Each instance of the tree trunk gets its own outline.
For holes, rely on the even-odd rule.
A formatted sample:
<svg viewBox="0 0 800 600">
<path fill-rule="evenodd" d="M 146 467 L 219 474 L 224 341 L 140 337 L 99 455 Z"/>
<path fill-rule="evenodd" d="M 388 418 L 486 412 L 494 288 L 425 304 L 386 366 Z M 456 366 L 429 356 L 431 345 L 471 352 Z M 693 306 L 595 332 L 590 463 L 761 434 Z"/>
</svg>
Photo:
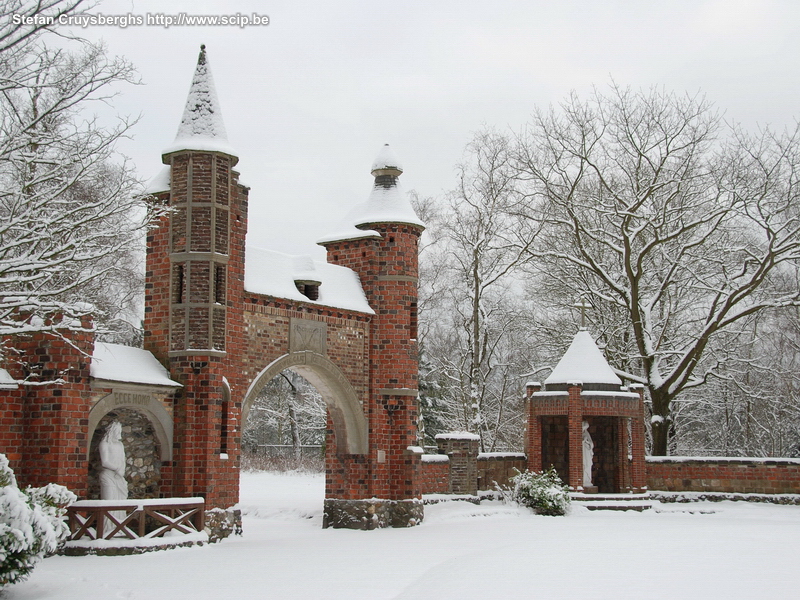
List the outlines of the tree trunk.
<svg viewBox="0 0 800 600">
<path fill-rule="evenodd" d="M 652 412 L 653 418 L 651 419 L 652 445 L 652 456 L 666 456 L 668 453 L 668 447 L 671 425 L 670 396 L 661 390 L 649 388 L 650 394 L 652 401 Z"/>
</svg>

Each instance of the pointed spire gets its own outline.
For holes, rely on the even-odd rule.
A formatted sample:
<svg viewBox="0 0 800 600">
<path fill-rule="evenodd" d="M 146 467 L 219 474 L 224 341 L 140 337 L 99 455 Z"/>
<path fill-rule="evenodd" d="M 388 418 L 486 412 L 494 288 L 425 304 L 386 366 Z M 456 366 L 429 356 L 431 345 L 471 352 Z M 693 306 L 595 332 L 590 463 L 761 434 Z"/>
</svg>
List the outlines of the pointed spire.
<svg viewBox="0 0 800 600">
<path fill-rule="evenodd" d="M 622 385 L 621 381 L 611 368 L 589 332 L 583 327 L 575 336 L 570 346 L 550 375 L 545 381 L 545 385 L 558 384 L 568 384 L 580 380 L 584 385 L 595 384 Z"/>
<path fill-rule="evenodd" d="M 205 45 L 201 45 L 201 48 L 184 111 L 173 145 L 165 150 L 165 154 L 184 150 L 217 151 L 236 156 L 235 152 L 229 144 L 220 106 L 208 60 Z"/>
</svg>

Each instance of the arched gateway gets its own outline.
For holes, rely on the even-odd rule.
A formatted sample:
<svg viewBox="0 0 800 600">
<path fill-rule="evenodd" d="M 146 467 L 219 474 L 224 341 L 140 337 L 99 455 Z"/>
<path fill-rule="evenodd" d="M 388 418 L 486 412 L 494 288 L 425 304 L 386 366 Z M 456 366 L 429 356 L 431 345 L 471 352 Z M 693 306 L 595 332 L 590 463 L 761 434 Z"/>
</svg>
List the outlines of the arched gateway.
<svg viewBox="0 0 800 600">
<path fill-rule="evenodd" d="M 171 208 L 150 228 L 147 238 L 144 350 L 96 342 L 88 316 L 77 326 L 66 323 L 64 337 L 36 334 L 12 340 L 17 354 L 0 368 L 0 418 L 8 425 L 0 430 L 0 445 L 22 485 L 62 483 L 84 498 L 93 494 L 90 482 L 92 441 L 111 420 L 120 420 L 130 439 L 136 439 L 142 495 L 205 497 L 207 507 L 230 507 L 238 501 L 241 427 L 255 393 L 282 369 L 292 368 L 316 386 L 328 404 L 325 526 L 361 528 L 414 525 L 423 517 L 419 486 L 420 453 L 417 443 L 417 354 L 416 333 L 418 241 L 424 226 L 397 185 L 402 169 L 386 145 L 371 168 L 376 183 L 366 202 L 355 208 L 333 234 L 319 241 L 327 250 L 327 263 L 246 246 L 249 189 L 238 181 L 236 152 L 229 146 L 204 49 L 202 48 L 176 141 L 162 155 L 165 167 L 148 188 L 149 200 Z M 39 384 L 30 373 L 53 378 Z"/>
<path fill-rule="evenodd" d="M 164 171 L 149 187 L 153 200 L 173 209 L 158 221 L 147 237 L 145 347 L 168 369 L 171 379 L 183 386 L 174 395 L 174 444 L 170 483 L 161 485 L 176 496 L 204 496 L 210 506 L 228 507 L 238 501 L 241 426 L 255 394 L 281 370 L 292 367 L 318 388 L 329 408 L 325 525 L 364 528 L 413 525 L 423 517 L 417 480 L 420 458 L 416 447 L 417 395 L 416 301 L 418 240 L 424 226 L 396 184 L 402 170 L 387 145 L 371 167 L 376 183 L 366 203 L 356 208 L 334 234 L 318 242 L 327 248 L 327 263 L 246 246 L 248 188 L 238 181 L 236 153 L 228 144 L 204 48 L 200 56 L 176 141 L 163 153 Z"/>
</svg>

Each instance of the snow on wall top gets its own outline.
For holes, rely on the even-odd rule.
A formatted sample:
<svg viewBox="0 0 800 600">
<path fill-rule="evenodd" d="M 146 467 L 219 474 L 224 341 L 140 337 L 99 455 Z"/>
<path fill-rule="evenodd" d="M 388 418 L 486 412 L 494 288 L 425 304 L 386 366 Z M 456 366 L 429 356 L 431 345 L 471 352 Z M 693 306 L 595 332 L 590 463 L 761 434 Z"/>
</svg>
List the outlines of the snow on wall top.
<svg viewBox="0 0 800 600">
<path fill-rule="evenodd" d="M 544 381 L 545 385 L 554 384 L 567 384 L 578 381 L 590 384 L 606 384 L 621 385 L 622 382 L 609 365 L 587 330 L 581 329 L 575 336 L 566 352 L 550 375 Z"/>
<path fill-rule="evenodd" d="M 397 181 L 397 176 L 377 176 L 373 188 L 367 201 L 357 206 L 350 211 L 333 233 L 327 235 L 316 242 L 321 245 L 332 242 L 370 237 L 381 237 L 379 233 L 368 229 L 369 225 L 380 223 L 395 223 L 416 225 L 424 228 L 425 224 L 417 216 L 407 196 Z M 372 165 L 371 172 L 393 169 L 402 174 L 402 167 L 387 143 L 381 150 Z"/>
<path fill-rule="evenodd" d="M 90 367 L 90 373 L 93 378 L 111 381 L 175 387 L 180 387 L 182 385 L 170 379 L 168 372 L 149 351 L 124 345 L 96 342 Z"/>
<path fill-rule="evenodd" d="M 174 143 L 164 151 L 164 154 L 185 150 L 218 151 L 234 156 L 238 156 L 235 150 L 229 145 L 218 98 L 205 50 L 205 45 L 201 45 L 201 50 L 183 114 Z"/>
<path fill-rule="evenodd" d="M 245 268 L 245 290 L 254 293 L 366 313 L 375 314 L 366 299 L 358 275 L 349 268 L 314 260 L 307 256 L 295 256 L 248 245 L 246 249 Z M 295 284 L 295 280 L 320 282 L 318 300 L 310 300 L 298 290 Z"/>
<path fill-rule="evenodd" d="M 435 437 L 436 440 L 442 439 L 445 440 L 449 439 L 452 440 L 480 440 L 480 436 L 476 434 L 470 432 L 464 431 L 454 431 L 452 432 L 437 434 Z"/>
</svg>

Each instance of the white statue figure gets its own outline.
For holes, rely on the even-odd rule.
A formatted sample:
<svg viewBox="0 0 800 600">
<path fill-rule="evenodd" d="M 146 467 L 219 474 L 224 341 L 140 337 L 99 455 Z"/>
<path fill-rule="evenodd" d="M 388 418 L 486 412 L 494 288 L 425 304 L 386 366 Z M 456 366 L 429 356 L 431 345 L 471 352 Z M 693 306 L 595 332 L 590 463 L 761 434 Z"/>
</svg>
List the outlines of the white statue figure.
<svg viewBox="0 0 800 600">
<path fill-rule="evenodd" d="M 583 451 L 582 455 L 583 461 L 583 487 L 592 487 L 592 474 L 593 456 L 594 444 L 589 431 L 589 424 L 587 421 L 583 421 L 582 426 L 582 447 Z"/>
<path fill-rule="evenodd" d="M 126 464 L 125 451 L 122 441 L 122 425 L 117 421 L 113 421 L 108 427 L 99 445 L 99 450 L 102 467 L 99 476 L 101 492 L 101 499 L 111 500 L 128 499 L 128 486 L 125 477 L 125 470 Z"/>
</svg>

